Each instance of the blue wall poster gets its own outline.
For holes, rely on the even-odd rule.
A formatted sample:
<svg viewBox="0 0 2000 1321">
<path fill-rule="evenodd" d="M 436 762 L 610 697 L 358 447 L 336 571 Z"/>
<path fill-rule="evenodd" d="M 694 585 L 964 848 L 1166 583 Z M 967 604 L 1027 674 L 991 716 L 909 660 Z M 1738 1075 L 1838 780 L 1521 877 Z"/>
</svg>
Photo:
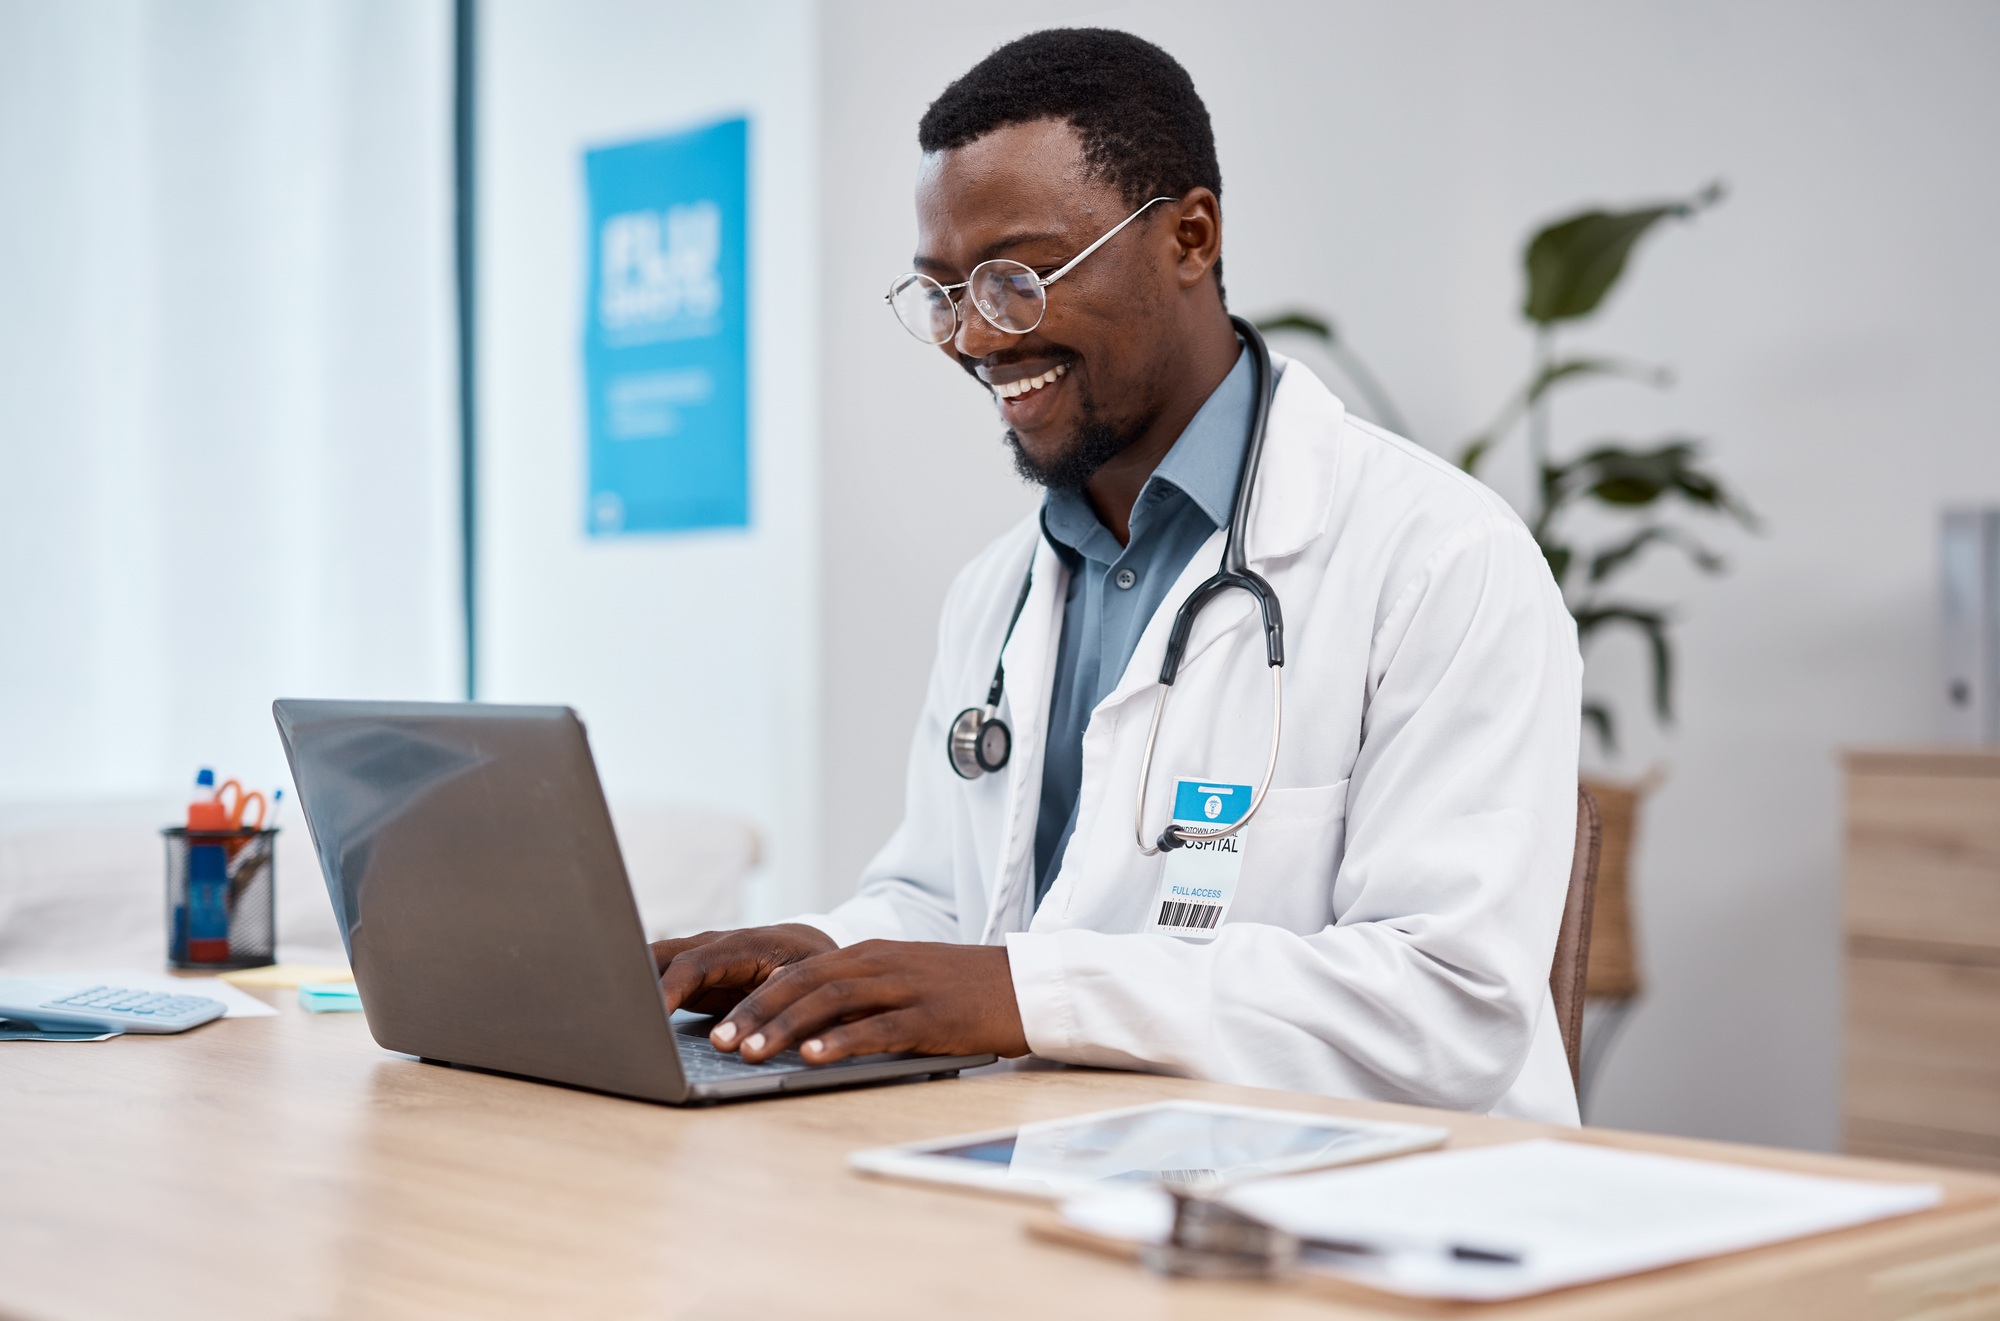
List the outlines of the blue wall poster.
<svg viewBox="0 0 2000 1321">
<path fill-rule="evenodd" d="M 584 352 L 588 421 L 587 530 L 597 536 L 748 525 L 749 517 L 746 300 L 747 121 L 739 118 L 678 134 L 591 150 L 584 155 L 591 233 Z"/>
</svg>

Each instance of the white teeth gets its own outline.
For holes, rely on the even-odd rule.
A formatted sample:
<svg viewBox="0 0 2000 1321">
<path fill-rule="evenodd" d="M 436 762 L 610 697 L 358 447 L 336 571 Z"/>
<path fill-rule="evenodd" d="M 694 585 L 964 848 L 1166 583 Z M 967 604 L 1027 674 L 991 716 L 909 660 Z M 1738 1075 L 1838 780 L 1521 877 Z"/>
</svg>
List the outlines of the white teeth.
<svg viewBox="0 0 2000 1321">
<path fill-rule="evenodd" d="M 1024 379 L 1017 381 L 992 386 L 994 394 L 1003 400 L 1017 398 L 1031 390 L 1039 390 L 1059 379 L 1067 373 L 1067 364 L 1061 364 L 1036 377 Z"/>
</svg>

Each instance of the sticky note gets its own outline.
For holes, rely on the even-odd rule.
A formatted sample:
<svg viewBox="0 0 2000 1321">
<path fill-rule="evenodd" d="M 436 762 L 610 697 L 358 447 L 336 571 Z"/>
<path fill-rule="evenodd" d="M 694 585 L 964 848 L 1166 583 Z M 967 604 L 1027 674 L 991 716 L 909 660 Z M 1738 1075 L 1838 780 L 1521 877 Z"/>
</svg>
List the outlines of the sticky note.
<svg viewBox="0 0 2000 1321">
<path fill-rule="evenodd" d="M 333 965 L 295 964 L 274 964 L 222 973 L 221 979 L 237 987 L 283 989 L 295 988 L 307 983 L 352 983 L 352 974 L 345 967 Z"/>
<path fill-rule="evenodd" d="M 313 1013 L 360 1011 L 362 1007 L 357 988 L 352 982 L 340 983 L 302 983 L 297 989 L 300 1006 Z"/>
</svg>

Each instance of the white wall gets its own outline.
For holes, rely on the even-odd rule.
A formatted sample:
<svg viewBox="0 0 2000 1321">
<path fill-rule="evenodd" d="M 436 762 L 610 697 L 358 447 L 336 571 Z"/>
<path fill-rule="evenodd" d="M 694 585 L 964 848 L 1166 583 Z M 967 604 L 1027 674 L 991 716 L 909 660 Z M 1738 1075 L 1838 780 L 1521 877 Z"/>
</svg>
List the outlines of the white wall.
<svg viewBox="0 0 2000 1321">
<path fill-rule="evenodd" d="M 1683 605 L 1681 726 L 1661 739 L 1637 719 L 1628 647 L 1596 656 L 1592 682 L 1628 697 L 1628 773 L 1667 763 L 1638 863 L 1651 994 L 1609 1068 L 1597 1117 L 1611 1123 L 1821 1146 L 1835 1140 L 1839 1015 L 1837 746 L 1933 735 L 1934 511 L 1944 500 L 2000 502 L 2000 405 L 1986 384 L 2000 344 L 2000 259 L 1988 236 L 2000 196 L 2000 11 L 1985 3 L 1387 3 L 1099 4 L 1021 3 L 997 26 L 978 11 L 893 0 L 738 5 L 490 2 L 482 6 L 483 697 L 571 701 L 585 713 L 613 795 L 718 807 L 756 821 L 772 848 L 752 917 L 837 898 L 892 825 L 940 598 L 955 567 L 1035 501 L 1014 478 L 982 394 L 894 326 L 878 294 L 909 259 L 915 119 L 948 80 L 1018 30 L 1080 14 L 1142 31 L 1185 60 L 1214 112 L 1226 179 L 1229 290 L 1245 312 L 1300 302 L 1333 310 L 1399 398 L 1421 441 L 1449 451 L 1523 371 L 1517 247 L 1535 223 L 1584 201 L 1629 202 L 1728 178 L 1731 201 L 1646 247 L 1629 286 L 1574 343 L 1672 363 L 1682 383 L 1667 395 L 1593 386 L 1557 413 L 1564 446 L 1603 434 L 1699 433 L 1767 521 L 1763 538 L 1721 537 L 1735 571 L 1703 583 L 1661 560 L 1632 589 Z M 448 8 L 440 2 L 0 4 L 0 799 L 159 794 L 204 761 L 270 779 L 279 764 L 266 707 L 276 693 L 451 697 L 459 674 L 450 260 Z M 753 116 L 753 530 L 591 543 L 580 535 L 581 148 L 745 110 Z M 234 579 L 215 612 L 186 605 L 223 565 Z"/>
<path fill-rule="evenodd" d="M 813 8 L 803 0 L 734 6 L 606 0 L 562 4 L 501 0 L 480 6 L 480 698 L 571 703 L 586 720 L 608 794 L 736 813 L 761 830 L 769 862 L 751 892 L 749 915 L 771 916 L 814 904 L 818 823 L 810 699 L 817 643 L 814 607 L 817 358 L 813 239 L 818 205 L 814 120 L 817 70 Z M 585 456 L 581 334 L 586 246 L 582 151 L 742 113 L 751 118 L 751 528 L 596 540 L 583 536 Z"/>
<path fill-rule="evenodd" d="M 1447 452 L 1482 423 L 1525 369 L 1529 341 L 1517 321 L 1519 243 L 1539 222 L 1584 202 L 1633 203 L 1726 178 L 1736 191 L 1725 207 L 1643 249 L 1628 286 L 1574 342 L 1672 364 L 1682 384 L 1665 396 L 1594 386 L 1557 412 L 1559 448 L 1603 435 L 1698 434 L 1768 522 L 1763 538 L 1720 535 L 1733 575 L 1703 583 L 1661 561 L 1634 578 L 1634 592 L 1682 604 L 1680 726 L 1669 739 L 1644 736 L 1629 650 L 1607 645 L 1592 673 L 1629 711 L 1628 773 L 1663 759 L 1672 775 L 1647 818 L 1638 867 L 1650 994 L 1608 1068 L 1595 1118 L 1613 1124 L 1813 1146 L 1836 1142 L 1839 1030 L 1837 746 L 1932 737 L 1935 509 L 1943 500 L 2000 500 L 2000 403 L 1988 385 L 2000 346 L 2000 253 L 1990 235 L 1999 196 L 2000 9 L 1981 3 L 1431 3 L 1241 3 L 1226 14 L 1192 3 L 1039 6 L 1010 27 L 973 25 L 911 0 L 830 7 L 822 36 L 826 208 L 824 537 L 826 864 L 849 879 L 897 819 L 902 765 L 943 591 L 955 567 L 1033 502 L 1015 481 L 980 392 L 892 325 L 878 292 L 909 260 L 915 119 L 943 85 L 1003 39 L 1079 12 L 1159 41 L 1187 65 L 1212 110 L 1224 169 L 1227 281 L 1234 308 L 1252 313 L 1298 302 L 1332 310 L 1402 403 L 1420 440 Z"/>
<path fill-rule="evenodd" d="M 270 787 L 284 767 L 268 708 L 276 695 L 450 697 L 460 662 L 450 267 L 449 8 L 438 0 L 337 0 L 276 6 L 245 0 L 164 6 L 129 0 L 80 5 L 0 2 L 0 801 L 176 795 L 204 763 Z"/>
<path fill-rule="evenodd" d="M 903 332 L 880 300 L 891 279 L 909 268 L 915 237 L 911 198 L 917 160 L 916 122 L 943 84 L 997 42 L 996 29 L 970 29 L 930 4 L 843 5 L 826 15 L 822 30 L 822 318 L 822 542 L 819 582 L 824 629 L 819 703 L 827 899 L 842 899 L 900 818 L 907 749 L 933 655 L 937 612 L 952 576 L 980 547 L 1035 506 L 1037 496 L 1014 477 L 990 401 L 939 354 Z"/>
</svg>

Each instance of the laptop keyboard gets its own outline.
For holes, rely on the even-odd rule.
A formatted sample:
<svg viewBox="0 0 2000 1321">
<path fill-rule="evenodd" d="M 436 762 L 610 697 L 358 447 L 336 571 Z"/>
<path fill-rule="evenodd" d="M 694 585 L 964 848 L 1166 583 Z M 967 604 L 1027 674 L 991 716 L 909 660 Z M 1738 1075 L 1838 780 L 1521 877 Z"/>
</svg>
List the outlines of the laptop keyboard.
<svg viewBox="0 0 2000 1321">
<path fill-rule="evenodd" d="M 705 1032 L 676 1029 L 681 1065 L 686 1078 L 692 1082 L 712 1081 L 750 1075 L 788 1072 L 810 1067 L 795 1050 L 786 1050 L 762 1063 L 749 1063 L 734 1053 L 720 1051 L 713 1046 Z"/>
</svg>

